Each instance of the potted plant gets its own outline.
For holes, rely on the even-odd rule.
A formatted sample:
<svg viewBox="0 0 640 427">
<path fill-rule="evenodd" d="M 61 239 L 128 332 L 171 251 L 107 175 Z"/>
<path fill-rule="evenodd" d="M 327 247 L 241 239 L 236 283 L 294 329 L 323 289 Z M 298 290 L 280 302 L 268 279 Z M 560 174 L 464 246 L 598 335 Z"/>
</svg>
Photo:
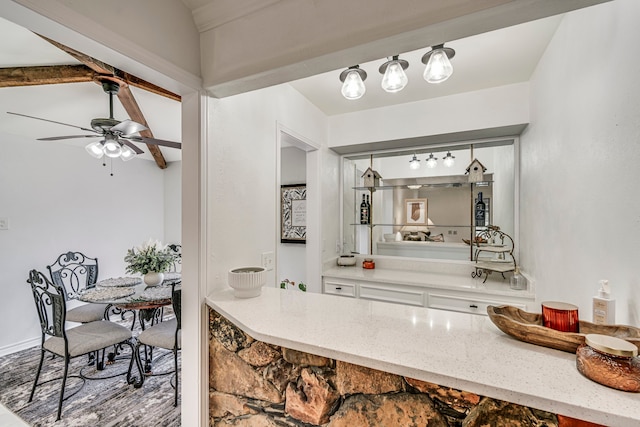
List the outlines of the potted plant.
<svg viewBox="0 0 640 427">
<path fill-rule="evenodd" d="M 151 239 L 141 245 L 127 250 L 127 254 L 124 259 L 127 264 L 126 273 L 139 273 L 143 275 L 144 282 L 149 286 L 154 286 L 162 283 L 164 279 L 164 274 L 174 263 L 176 256 L 167 245 L 163 245 L 160 241 Z"/>
</svg>

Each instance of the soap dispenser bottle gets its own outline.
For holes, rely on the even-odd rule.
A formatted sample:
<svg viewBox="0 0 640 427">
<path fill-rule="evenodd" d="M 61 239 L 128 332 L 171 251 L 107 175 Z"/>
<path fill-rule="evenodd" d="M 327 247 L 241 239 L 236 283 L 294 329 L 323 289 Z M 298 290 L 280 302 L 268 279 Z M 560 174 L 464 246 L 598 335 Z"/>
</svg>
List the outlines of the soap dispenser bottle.
<svg viewBox="0 0 640 427">
<path fill-rule="evenodd" d="M 610 325 L 615 324 L 615 300 L 610 297 L 610 286 L 608 280 L 599 280 L 600 288 L 598 292 L 598 296 L 593 296 L 593 324 L 608 324 Z"/>
</svg>

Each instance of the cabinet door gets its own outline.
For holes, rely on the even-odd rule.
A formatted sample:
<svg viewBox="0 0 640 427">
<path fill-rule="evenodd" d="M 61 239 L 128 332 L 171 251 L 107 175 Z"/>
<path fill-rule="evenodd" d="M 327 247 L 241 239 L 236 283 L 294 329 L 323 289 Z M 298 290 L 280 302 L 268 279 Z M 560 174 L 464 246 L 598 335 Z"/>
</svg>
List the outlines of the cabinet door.
<svg viewBox="0 0 640 427">
<path fill-rule="evenodd" d="M 453 296 L 444 294 L 429 293 L 427 307 L 452 311 L 457 311 L 476 314 L 487 315 L 487 306 L 491 305 L 495 306 L 504 305 L 510 305 L 524 310 L 528 309 L 525 304 L 494 300 L 490 300 L 482 298 L 464 297 Z"/>
<path fill-rule="evenodd" d="M 360 289 L 360 298 L 381 301 L 405 304 L 416 306 L 424 306 L 424 293 L 420 290 L 410 290 L 406 289 L 390 288 L 378 285 L 360 283 L 359 287 Z"/>
<path fill-rule="evenodd" d="M 323 283 L 323 293 L 328 294 L 344 296 L 351 297 L 356 297 L 356 285 L 352 283 L 328 279 L 325 279 Z"/>
</svg>

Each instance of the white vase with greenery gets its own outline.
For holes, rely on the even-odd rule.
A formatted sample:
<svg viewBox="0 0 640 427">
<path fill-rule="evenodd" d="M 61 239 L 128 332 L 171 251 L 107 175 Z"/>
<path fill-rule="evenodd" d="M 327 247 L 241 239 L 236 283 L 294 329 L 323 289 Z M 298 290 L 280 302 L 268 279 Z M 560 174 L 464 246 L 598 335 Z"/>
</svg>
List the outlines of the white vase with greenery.
<svg viewBox="0 0 640 427">
<path fill-rule="evenodd" d="M 164 279 L 164 272 L 168 270 L 175 261 L 175 255 L 167 245 L 163 245 L 160 241 L 151 239 L 141 245 L 127 250 L 127 254 L 124 259 L 127 264 L 126 273 L 139 273 L 143 275 L 143 279 L 146 285 L 151 286 L 156 286 L 162 283 Z"/>
</svg>

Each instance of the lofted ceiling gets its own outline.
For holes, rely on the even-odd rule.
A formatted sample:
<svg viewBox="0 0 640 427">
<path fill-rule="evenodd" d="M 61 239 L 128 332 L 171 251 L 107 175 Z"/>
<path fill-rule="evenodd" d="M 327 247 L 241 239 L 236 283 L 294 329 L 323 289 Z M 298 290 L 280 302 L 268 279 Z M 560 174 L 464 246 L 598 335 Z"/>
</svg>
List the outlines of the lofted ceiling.
<svg viewBox="0 0 640 427">
<path fill-rule="evenodd" d="M 422 55 L 429 50 L 429 46 L 410 52 L 389 52 L 389 55 L 400 54 L 400 58 L 409 61 L 408 75 L 409 83 L 403 91 L 393 94 L 384 92 L 380 86 L 382 75 L 377 71 L 386 58 L 359 64 L 367 73 L 367 92 L 362 99 L 351 101 L 344 99 L 340 93 L 341 84 L 338 77 L 343 68 L 290 82 L 292 86 L 328 116 L 411 102 L 528 81 L 563 16 L 556 15 L 549 17 L 449 42 L 445 45 L 456 49 L 456 55 L 453 59 L 454 73 L 450 79 L 438 85 L 427 84 L 422 77 L 424 66 L 421 61 Z M 81 134 L 82 131 L 59 125 L 5 114 L 10 111 L 89 128 L 90 120 L 97 117 L 108 117 L 109 109 L 108 97 L 96 83 L 86 82 L 36 86 L 0 88 L 0 131 L 32 139 L 55 136 Z M 0 18 L 0 67 L 21 67 L 25 66 L 79 64 L 77 60 L 26 29 Z M 181 108 L 180 103 L 132 86 L 131 90 L 156 138 L 180 142 L 181 134 Z M 204 0 L 182 0 L 193 12 L 195 22 L 202 32 L 203 25 L 219 25 L 275 3 L 280 0 L 253 0 L 240 3 Z M 180 160 L 180 150 L 162 147 L 162 153 L 168 162 Z M 116 98 L 114 104 L 114 117 L 119 120 L 130 118 Z M 66 140 L 46 143 L 62 143 L 84 147 L 88 140 Z M 143 143 L 139 147 L 145 152 L 140 158 L 153 160 Z"/>
<path fill-rule="evenodd" d="M 30 139 L 68 135 L 83 135 L 89 133 L 72 127 L 6 114 L 7 111 L 28 115 L 90 129 L 90 123 L 93 118 L 109 118 L 109 98 L 100 85 L 93 82 L 81 82 L 44 85 L 11 87 L 0 87 L 0 132 L 11 134 Z M 0 68 L 57 65 L 80 65 L 81 63 L 72 56 L 26 29 L 6 20 L 0 18 Z M 181 106 L 179 102 L 131 85 L 129 89 L 134 97 L 155 138 L 179 142 L 181 138 Z M 94 138 L 51 141 L 44 141 L 41 143 L 74 145 L 82 148 L 89 143 L 101 139 L 98 137 Z M 179 161 L 182 157 L 179 149 L 161 147 L 162 155 L 167 162 Z M 121 121 L 130 118 L 118 98 L 114 97 L 114 118 Z M 135 143 L 144 152 L 133 160 L 154 160 L 146 145 Z"/>
</svg>

